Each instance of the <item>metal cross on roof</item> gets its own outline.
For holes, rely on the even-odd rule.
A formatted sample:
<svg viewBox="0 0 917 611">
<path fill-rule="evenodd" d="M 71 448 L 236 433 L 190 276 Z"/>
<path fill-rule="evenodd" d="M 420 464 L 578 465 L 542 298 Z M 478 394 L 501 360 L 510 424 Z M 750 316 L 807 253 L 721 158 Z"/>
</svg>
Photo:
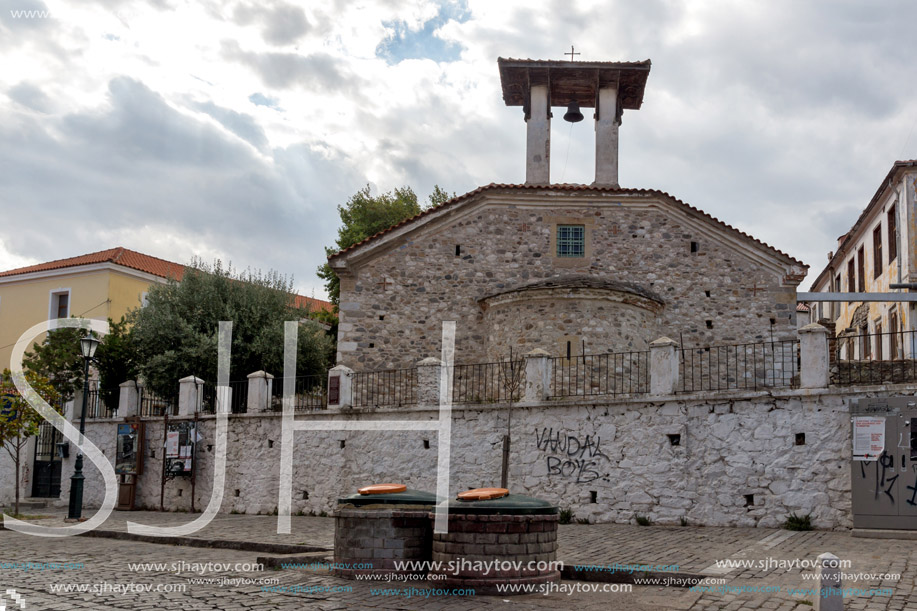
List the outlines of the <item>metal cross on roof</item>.
<svg viewBox="0 0 917 611">
<path fill-rule="evenodd" d="M 573 61 L 575 55 L 579 55 L 582 53 L 574 52 L 574 47 L 575 46 L 571 45 L 571 51 L 569 52 L 564 53 L 564 55 L 570 55 L 570 61 Z"/>
</svg>

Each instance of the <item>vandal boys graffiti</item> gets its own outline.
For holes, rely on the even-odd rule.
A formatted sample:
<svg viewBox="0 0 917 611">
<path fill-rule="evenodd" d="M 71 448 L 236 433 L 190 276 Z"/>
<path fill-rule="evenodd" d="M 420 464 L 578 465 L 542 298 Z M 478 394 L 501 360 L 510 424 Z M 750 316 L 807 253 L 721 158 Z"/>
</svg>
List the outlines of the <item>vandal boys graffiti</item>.
<svg viewBox="0 0 917 611">
<path fill-rule="evenodd" d="M 608 462 L 610 458 L 601 451 L 601 437 L 588 435 L 583 438 L 560 430 L 556 432 L 551 428 L 543 428 L 535 430 L 536 444 L 541 451 L 548 454 L 545 458 L 548 476 L 558 476 L 575 480 L 576 483 L 587 483 L 598 479 L 603 476 L 599 471 L 603 460 Z"/>
</svg>

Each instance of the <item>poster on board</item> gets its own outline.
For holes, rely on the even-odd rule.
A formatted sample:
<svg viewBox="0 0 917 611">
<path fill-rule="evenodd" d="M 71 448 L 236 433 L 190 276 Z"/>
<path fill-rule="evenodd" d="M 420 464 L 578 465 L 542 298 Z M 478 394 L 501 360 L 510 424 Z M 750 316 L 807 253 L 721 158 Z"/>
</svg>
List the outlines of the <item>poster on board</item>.
<svg viewBox="0 0 917 611">
<path fill-rule="evenodd" d="M 194 422 L 170 422 L 166 433 L 165 452 L 165 473 L 168 477 L 179 476 L 189 476 L 193 473 L 194 447 L 197 437 Z"/>
<path fill-rule="evenodd" d="M 876 461 L 885 449 L 885 417 L 869 416 L 867 417 L 853 417 L 853 461 Z"/>
<path fill-rule="evenodd" d="M 115 470 L 116 474 L 133 475 L 140 475 L 141 465 L 140 458 L 142 454 L 142 424 L 138 422 L 118 424 L 117 436 Z"/>
</svg>

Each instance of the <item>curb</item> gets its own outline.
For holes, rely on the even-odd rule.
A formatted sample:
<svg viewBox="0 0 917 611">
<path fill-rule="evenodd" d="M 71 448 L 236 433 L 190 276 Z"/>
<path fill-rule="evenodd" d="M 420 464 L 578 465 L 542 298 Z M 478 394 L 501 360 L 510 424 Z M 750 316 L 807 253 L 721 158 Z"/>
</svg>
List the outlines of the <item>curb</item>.
<svg viewBox="0 0 917 611">
<path fill-rule="evenodd" d="M 265 569 L 282 569 L 281 564 L 307 564 L 314 563 L 318 561 L 328 561 L 330 550 L 310 553 L 305 555 L 280 557 L 272 556 L 264 557 L 260 556 L 256 558 L 256 562 L 264 565 Z M 299 568 L 288 568 L 283 570 L 303 570 L 305 567 Z M 323 562 L 327 565 L 331 562 Z"/>
<path fill-rule="evenodd" d="M 697 585 L 707 576 L 696 574 L 648 571 L 627 572 L 603 571 L 590 571 L 565 565 L 561 571 L 562 579 L 595 582 L 629 584 L 641 586 L 655 586 L 688 588 Z M 640 579 L 640 583 L 635 582 Z"/>
<path fill-rule="evenodd" d="M 259 542 L 170 536 L 157 536 L 134 534 L 121 531 L 103 530 L 94 530 L 79 534 L 79 536 L 143 542 L 158 544 L 179 546 L 261 552 L 273 554 L 298 554 L 330 551 L 323 547 L 303 545 L 268 543 Z"/>
</svg>

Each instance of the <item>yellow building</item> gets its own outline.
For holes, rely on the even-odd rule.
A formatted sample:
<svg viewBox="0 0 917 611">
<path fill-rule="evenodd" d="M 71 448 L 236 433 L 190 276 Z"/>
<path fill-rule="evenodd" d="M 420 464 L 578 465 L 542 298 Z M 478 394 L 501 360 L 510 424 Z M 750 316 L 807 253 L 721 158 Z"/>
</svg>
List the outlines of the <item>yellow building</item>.
<svg viewBox="0 0 917 611">
<path fill-rule="evenodd" d="M 153 283 L 165 283 L 169 277 L 181 280 L 185 267 L 181 265 L 117 246 L 108 250 L 16 269 L 0 273 L 0 369 L 9 367 L 12 349 L 22 333 L 32 326 L 42 321 L 73 316 L 102 320 L 110 319 L 117 321 L 130 310 L 143 304 L 149 286 Z M 308 297 L 296 295 L 297 305 L 309 306 L 314 311 L 331 311 L 332 306 L 329 302 Z"/>
<path fill-rule="evenodd" d="M 43 320 L 76 316 L 102 320 L 111 319 L 117 321 L 130 310 L 142 304 L 149 286 L 154 282 L 165 283 L 170 276 L 180 281 L 185 266 L 119 247 L 99 252 L 30 266 L 0 273 L 0 368 L 9 368 L 12 348 L 24 331 Z"/>
</svg>

